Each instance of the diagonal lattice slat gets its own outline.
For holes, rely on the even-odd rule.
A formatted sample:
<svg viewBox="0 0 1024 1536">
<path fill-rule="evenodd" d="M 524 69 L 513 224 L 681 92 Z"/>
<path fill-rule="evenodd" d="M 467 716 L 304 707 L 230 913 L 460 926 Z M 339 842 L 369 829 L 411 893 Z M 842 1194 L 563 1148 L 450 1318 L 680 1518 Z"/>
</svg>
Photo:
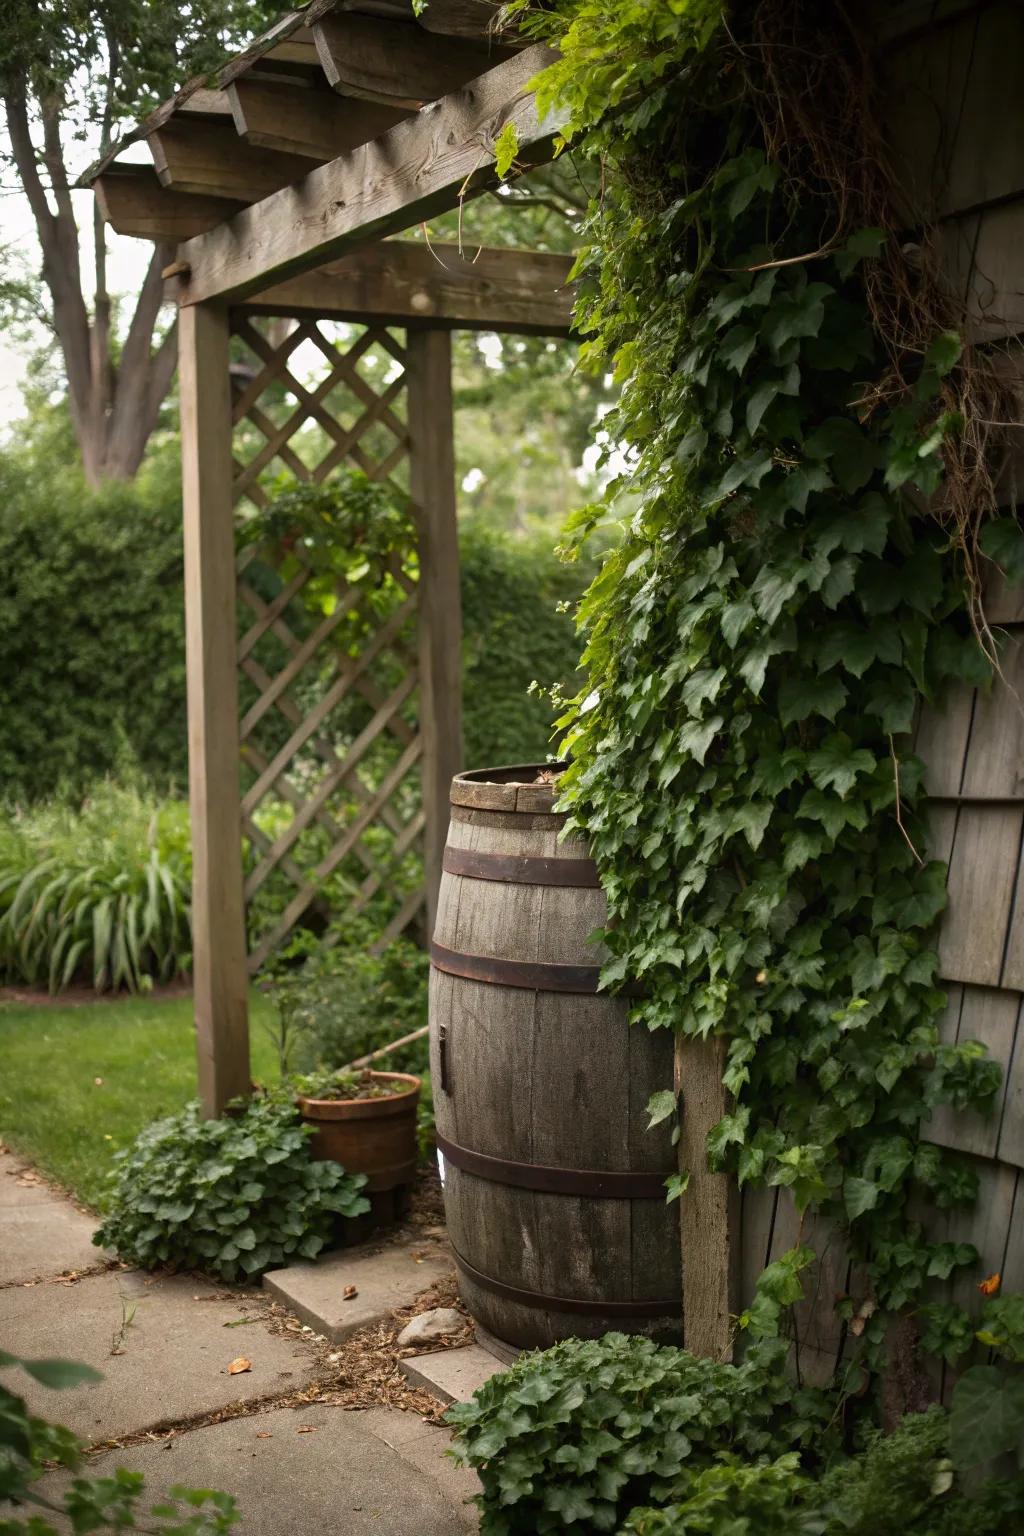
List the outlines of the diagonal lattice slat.
<svg viewBox="0 0 1024 1536">
<path fill-rule="evenodd" d="M 267 961 L 301 925 L 371 923 L 371 946 L 378 949 L 419 919 L 423 907 L 422 846 L 424 820 L 418 777 L 423 745 L 419 729 L 416 636 L 418 593 L 415 575 L 394 556 L 387 569 L 390 607 L 358 583 L 340 584 L 331 604 L 318 607 L 309 597 L 311 571 L 303 565 L 285 581 L 251 545 L 240 554 L 238 580 L 243 826 L 249 849 L 245 886 L 251 972 Z M 346 463 L 407 495 L 403 477 L 410 444 L 405 417 L 405 347 L 386 329 L 235 317 L 234 328 L 235 503 L 262 510 L 285 483 L 324 484 Z"/>
</svg>

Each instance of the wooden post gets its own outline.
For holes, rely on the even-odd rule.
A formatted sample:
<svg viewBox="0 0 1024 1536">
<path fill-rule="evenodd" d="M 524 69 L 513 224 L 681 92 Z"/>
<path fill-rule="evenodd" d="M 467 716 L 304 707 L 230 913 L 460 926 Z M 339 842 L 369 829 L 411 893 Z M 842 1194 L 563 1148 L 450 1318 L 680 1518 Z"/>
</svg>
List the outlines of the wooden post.
<svg viewBox="0 0 1024 1536">
<path fill-rule="evenodd" d="M 711 1172 L 707 1166 L 706 1143 L 708 1133 L 728 1111 L 729 1100 L 722 1082 L 726 1044 L 723 1039 L 702 1040 L 679 1036 L 676 1041 L 675 1075 L 681 1110 L 680 1171 L 689 1174 L 689 1184 L 680 1201 L 683 1289 L 683 1336 L 685 1348 L 698 1357 L 727 1361 L 732 1358 L 730 1318 L 736 1313 L 739 1254 L 738 1188 L 730 1175 Z"/>
<path fill-rule="evenodd" d="M 193 857 L 193 971 L 200 1099 L 207 1117 L 219 1116 L 230 1099 L 250 1092 L 246 951 L 242 881 L 231 439 L 232 428 L 227 313 L 221 306 L 197 305 L 179 312 L 179 329 L 190 798 Z"/>
<path fill-rule="evenodd" d="M 433 932 L 443 853 L 448 828 L 450 780 L 462 766 L 461 687 L 461 611 L 455 491 L 450 334 L 435 328 L 407 333 L 407 382 L 411 492 L 419 516 L 420 554 L 419 614 L 420 618 L 420 730 L 423 742 L 422 787 L 426 820 L 424 834 L 428 936 Z"/>
</svg>

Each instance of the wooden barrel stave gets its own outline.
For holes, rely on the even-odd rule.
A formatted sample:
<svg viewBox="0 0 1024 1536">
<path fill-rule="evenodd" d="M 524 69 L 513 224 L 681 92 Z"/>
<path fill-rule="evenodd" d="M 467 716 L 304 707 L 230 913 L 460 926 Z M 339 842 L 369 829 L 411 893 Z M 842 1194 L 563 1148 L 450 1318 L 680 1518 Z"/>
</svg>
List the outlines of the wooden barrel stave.
<svg viewBox="0 0 1024 1536">
<path fill-rule="evenodd" d="M 440 1141 L 528 1168 L 521 1176 L 535 1180 L 538 1168 L 590 1172 L 647 1172 L 649 1198 L 613 1198 L 517 1187 L 445 1161 L 445 1201 L 452 1241 L 461 1258 L 460 1287 L 470 1309 L 489 1333 L 522 1347 L 545 1346 L 570 1333 L 591 1336 L 614 1328 L 677 1336 L 679 1315 L 636 1315 L 645 1304 L 678 1306 L 680 1270 L 677 1210 L 665 1205 L 660 1183 L 675 1161 L 669 1124 L 647 1131 L 646 1100 L 672 1081 L 672 1044 L 669 1036 L 628 1028 L 626 1001 L 592 993 L 540 990 L 469 979 L 434 967 L 431 978 L 432 1070 Z M 450 955 L 487 956 L 531 964 L 598 968 L 604 955 L 590 937 L 606 918 L 600 889 L 519 881 L 523 869 L 533 879 L 538 865 L 513 867 L 518 859 L 544 860 L 543 879 L 558 879 L 557 862 L 571 861 L 573 879 L 580 879 L 587 850 L 578 840 L 558 841 L 562 818 L 536 809 L 539 797 L 531 785 L 525 812 L 454 805 L 448 847 L 503 861 L 501 880 L 446 873 L 442 881 L 435 934 L 439 964 L 457 964 Z M 493 1288 L 494 1282 L 553 1302 L 530 1306 Z M 571 1298 L 582 1310 L 559 1308 L 556 1298 Z M 444 1065 L 438 1035 L 442 1024 L 446 1035 Z"/>
</svg>

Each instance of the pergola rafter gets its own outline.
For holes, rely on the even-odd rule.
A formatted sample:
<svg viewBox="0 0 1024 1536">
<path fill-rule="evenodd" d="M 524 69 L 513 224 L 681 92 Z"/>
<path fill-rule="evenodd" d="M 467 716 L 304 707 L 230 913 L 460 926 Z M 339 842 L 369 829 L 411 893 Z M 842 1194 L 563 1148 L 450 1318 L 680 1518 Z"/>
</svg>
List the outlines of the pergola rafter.
<svg viewBox="0 0 1024 1536">
<path fill-rule="evenodd" d="M 504 127 L 515 125 L 521 166 L 550 159 L 558 123 L 539 121 L 529 84 L 551 55 L 497 28 L 493 0 L 433 0 L 417 17 L 411 0 L 311 0 L 209 77 L 188 82 L 86 173 L 106 220 L 121 234 L 178 244 L 167 287 L 179 306 L 190 772 L 194 860 L 194 973 L 201 1093 L 208 1114 L 249 1089 L 247 978 L 322 899 L 325 882 L 344 871 L 350 915 L 388 896 L 391 910 L 376 943 L 382 946 L 422 913 L 431 929 L 448 819 L 448 786 L 461 764 L 461 628 L 453 450 L 450 330 L 460 328 L 567 337 L 573 320 L 568 257 L 512 249 L 475 252 L 388 239 L 497 186 L 493 149 Z M 300 610 L 310 573 L 302 568 L 271 591 L 250 548 L 235 565 L 235 504 L 266 505 L 276 469 L 319 485 L 347 461 L 379 481 L 403 474 L 417 533 L 416 576 L 394 560 L 395 608 L 369 623 L 358 590 L 339 589 L 332 611 L 318 618 Z M 250 915 L 273 882 L 285 894 L 259 929 Z M 359 645 L 331 649 L 340 626 L 362 612 Z M 285 825 L 260 820 L 267 795 L 288 809 Z M 357 324 L 360 333 L 340 347 L 329 323 Z M 356 719 L 339 738 L 332 722 L 355 702 Z M 409 858 L 422 855 L 425 882 L 409 881 Z M 251 363 L 230 369 L 230 348 L 242 343 Z M 123 159 L 144 142 L 153 165 Z M 311 357 L 324 363 L 319 379 L 310 377 Z M 249 615 L 239 637 L 238 606 Z M 252 855 L 243 871 L 243 837 Z"/>
</svg>

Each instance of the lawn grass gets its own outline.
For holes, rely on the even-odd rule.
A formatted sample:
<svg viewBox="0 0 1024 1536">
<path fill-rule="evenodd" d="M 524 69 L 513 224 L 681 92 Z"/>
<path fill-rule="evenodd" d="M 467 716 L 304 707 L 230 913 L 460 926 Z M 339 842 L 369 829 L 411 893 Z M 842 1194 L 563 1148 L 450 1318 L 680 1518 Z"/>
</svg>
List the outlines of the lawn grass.
<svg viewBox="0 0 1024 1536">
<path fill-rule="evenodd" d="M 147 1123 L 182 1108 L 196 1093 L 196 1067 L 191 998 L 160 999 L 124 997 L 72 1006 L 0 1004 L 0 1139 L 95 1209 L 101 1205 L 114 1152 L 130 1144 Z M 269 1004 L 257 993 L 250 1000 L 253 1076 L 264 1081 L 278 1077 L 274 1047 L 260 1023 L 270 1017 Z"/>
</svg>

